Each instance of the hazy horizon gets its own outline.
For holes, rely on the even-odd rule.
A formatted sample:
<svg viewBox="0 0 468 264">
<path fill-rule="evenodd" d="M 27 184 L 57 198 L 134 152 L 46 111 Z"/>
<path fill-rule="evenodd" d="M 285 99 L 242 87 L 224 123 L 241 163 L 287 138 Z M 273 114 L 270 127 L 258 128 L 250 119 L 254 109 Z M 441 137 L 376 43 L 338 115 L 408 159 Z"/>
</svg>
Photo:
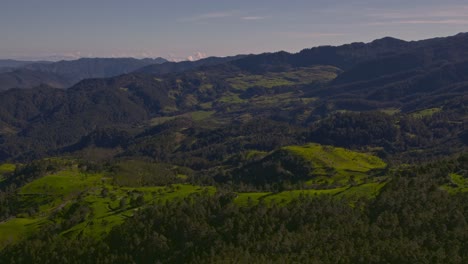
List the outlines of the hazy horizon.
<svg viewBox="0 0 468 264">
<path fill-rule="evenodd" d="M 121 0 L 112 1 L 104 0 L 98 2 L 89 0 L 70 2 L 51 0 L 36 2 L 29 0 L 19 0 L 6 2 L 0 11 L 0 34 L 5 37 L 0 48 L 0 59 L 33 60 L 56 60 L 92 57 L 117 57 L 152 58 L 161 57 L 171 60 L 197 59 L 212 56 L 224 56 L 281 51 L 296 52 L 306 48 L 325 45 L 338 45 L 355 42 L 366 42 L 388 36 L 410 41 L 452 35 L 465 31 L 468 24 L 468 5 L 464 1 L 450 0 L 443 2 L 432 0 L 417 0 L 410 3 L 403 1 L 360 0 L 352 2 L 339 0 L 326 1 L 322 0 L 310 2 L 305 0 L 289 1 L 251 1 L 223 2 L 210 0 L 191 2 L 186 0 L 168 1 L 156 1 L 142 0 L 129 2 Z"/>
<path fill-rule="evenodd" d="M 52 55 L 47 57 L 43 57 L 17 58 L 4 58 L 0 57 L 0 60 L 5 60 L 28 61 L 48 61 L 52 62 L 82 59 L 88 58 L 91 59 L 103 58 L 104 59 L 113 58 L 117 59 L 122 58 L 147 59 L 153 59 L 162 58 L 172 62 L 187 61 L 193 61 L 209 57 L 212 55 L 201 54 L 199 53 L 195 53 L 186 57 L 174 58 L 169 58 L 161 56 L 152 57 L 132 56 L 124 56 L 120 57 L 114 56 L 115 57 L 95 56 L 90 56 L 74 57 L 72 56 L 68 57 L 65 55 Z M 356 42 L 348 42 L 334 45 L 332 44 L 327 44 L 308 47 L 304 47 L 303 49 L 325 46 L 335 46 L 349 44 Z M 434 38 L 443 37 L 448 37 L 453 35 L 445 35 L 447 36 L 433 36 L 428 38 L 414 39 L 410 40 L 404 39 L 400 39 L 406 41 L 416 41 Z M 266 52 L 276 52 L 285 51 L 293 53 L 301 51 L 302 49 L 293 51 L 289 51 L 282 49 L 283 50 L 269 51 Z M 233 54 L 221 55 L 218 57 L 223 57 L 239 55 L 249 55 L 244 53 L 242 54 Z M 387 37 L 395 37 L 393 36 L 384 36 L 371 40 L 369 42 Z M 466 32 L 460 32 L 453 34 L 454 35 L 462 33 L 468 33 Z M 252 54 L 261 54 L 259 53 L 249 53 Z"/>
</svg>

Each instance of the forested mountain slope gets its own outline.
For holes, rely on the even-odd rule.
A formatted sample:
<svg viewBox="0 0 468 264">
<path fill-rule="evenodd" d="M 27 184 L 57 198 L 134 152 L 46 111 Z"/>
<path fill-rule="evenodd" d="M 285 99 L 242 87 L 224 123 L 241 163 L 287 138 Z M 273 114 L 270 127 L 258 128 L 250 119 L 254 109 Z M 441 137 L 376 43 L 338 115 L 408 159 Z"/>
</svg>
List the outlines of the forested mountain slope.
<svg viewBox="0 0 468 264">
<path fill-rule="evenodd" d="M 66 91 L 56 90 L 44 87 L 26 91 L 14 90 L 4 92 L 0 99 L 0 117 L 2 122 L 0 151 L 2 159 L 35 157 L 53 153 L 79 142 L 81 138 L 96 130 L 112 128 L 123 131 L 132 138 L 153 126 L 174 118 L 188 118 L 197 119 L 193 126 L 197 127 L 202 119 L 211 119 L 208 130 L 235 120 L 240 125 L 255 117 L 314 130 L 311 134 L 318 136 L 317 131 L 334 115 L 374 111 L 374 115 L 379 115 L 387 127 L 399 132 L 384 140 L 388 143 L 384 149 L 399 152 L 408 150 L 406 142 L 412 140 L 405 135 L 412 135 L 415 128 L 394 125 L 411 117 L 417 122 L 408 121 L 410 125 L 420 124 L 418 130 L 427 134 L 418 136 L 419 143 L 409 145 L 435 147 L 447 141 L 457 148 L 461 148 L 466 121 L 467 80 L 466 73 L 468 57 L 466 53 L 467 34 L 460 34 L 452 37 L 413 42 L 406 42 L 388 38 L 377 40 L 368 44 L 357 43 L 336 47 L 322 47 L 305 50 L 297 54 L 279 53 L 255 55 L 244 57 L 226 58 L 227 63 L 214 59 L 207 59 L 201 68 L 195 68 L 197 63 L 166 63 L 145 68 L 138 72 L 107 79 L 91 79 L 82 81 Z M 415 119 L 417 111 L 432 113 Z M 364 142 L 353 147 L 364 147 L 371 142 Z M 322 143 L 333 143 L 329 137 Z M 34 149 L 32 153 L 25 153 L 26 149 Z"/>
</svg>

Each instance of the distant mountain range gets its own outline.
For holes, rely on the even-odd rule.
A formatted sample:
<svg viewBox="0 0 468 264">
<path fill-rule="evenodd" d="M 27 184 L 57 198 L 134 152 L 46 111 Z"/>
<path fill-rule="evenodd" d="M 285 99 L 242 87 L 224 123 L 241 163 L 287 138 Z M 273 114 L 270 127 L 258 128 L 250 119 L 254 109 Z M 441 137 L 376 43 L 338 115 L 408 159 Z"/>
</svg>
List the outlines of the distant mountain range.
<svg viewBox="0 0 468 264">
<path fill-rule="evenodd" d="M 5 90 L 13 88 L 31 88 L 43 84 L 56 88 L 67 88 L 84 79 L 95 78 L 104 78 L 111 77 L 132 72 L 147 65 L 164 63 L 168 61 L 162 58 L 151 59 L 116 58 L 83 58 L 79 60 L 51 62 L 34 62 L 24 61 L 4 60 L 0 61 L 0 90 Z"/>
<path fill-rule="evenodd" d="M 169 140 L 157 141 L 168 125 L 179 139 L 186 137 L 197 143 L 186 147 L 192 150 L 216 151 L 202 138 L 197 139 L 194 130 L 186 129 L 196 127 L 228 134 L 253 120 L 268 120 L 289 127 L 293 126 L 311 130 L 310 134 L 320 143 L 362 148 L 383 146 L 388 153 L 407 153 L 416 146 L 420 149 L 439 148 L 430 155 L 440 152 L 450 152 L 466 145 L 466 132 L 468 93 L 468 33 L 462 33 L 451 37 L 409 42 L 388 37 L 368 43 L 354 43 L 336 47 L 326 46 L 307 49 L 295 54 L 283 52 L 221 58 L 209 58 L 193 62 L 170 62 L 128 59 L 85 59 L 69 62 L 31 64 L 7 73 L 0 74 L 0 87 L 31 86 L 40 83 L 48 84 L 29 90 L 13 89 L 0 93 L 0 159 L 28 159 L 75 150 L 90 146 L 82 143 L 110 128 L 113 132 L 91 142 L 97 146 L 120 146 L 120 155 L 157 155 L 159 146 L 170 148 L 174 156 L 184 148 L 172 149 L 180 143 Z M 306 132 L 295 136 L 281 133 L 280 142 L 298 143 L 298 138 L 306 137 Z M 437 113 L 432 120 L 403 122 L 402 119 Z M 152 144 L 161 144 L 150 150 L 141 142 L 149 137 Z M 338 131 L 336 137 L 323 137 L 322 131 Z M 341 126 L 348 128 L 351 123 L 357 128 L 341 135 Z M 190 119 L 190 122 L 166 124 L 175 119 Z M 50 88 L 66 86 L 79 82 L 67 90 Z M 386 133 L 388 127 L 398 129 L 391 135 Z M 413 136 L 417 131 L 423 131 L 416 142 Z M 359 134 L 359 127 L 366 127 L 364 134 Z M 401 115 L 401 120 L 392 117 L 393 113 Z M 225 131 L 227 125 L 238 126 Z M 199 123 L 209 117 L 210 123 Z M 374 129 L 380 123 L 385 129 Z M 367 113 L 349 117 L 354 113 Z M 233 144 L 222 148 L 235 148 Z M 345 125 L 342 120 L 352 120 Z M 393 126 L 400 121 L 399 128 Z"/>
<path fill-rule="evenodd" d="M 169 62 L 158 64 L 149 65 L 135 71 L 135 73 L 142 73 L 158 75 L 162 75 L 172 73 L 178 73 L 190 70 L 198 67 L 205 66 L 210 66 L 217 65 L 228 62 L 233 61 L 246 57 L 246 55 L 236 55 L 238 56 L 222 57 L 210 57 L 202 59 L 195 61 Z"/>
<path fill-rule="evenodd" d="M 0 73 L 13 71 L 14 69 L 19 68 L 26 65 L 36 63 L 49 63 L 51 62 L 45 61 L 25 61 L 13 60 L 9 59 L 3 60 L 0 59 Z"/>
<path fill-rule="evenodd" d="M 0 68 L 15 68 L 23 66 L 34 63 L 48 63 L 45 61 L 21 61 L 8 59 L 4 60 L 0 59 Z"/>
</svg>

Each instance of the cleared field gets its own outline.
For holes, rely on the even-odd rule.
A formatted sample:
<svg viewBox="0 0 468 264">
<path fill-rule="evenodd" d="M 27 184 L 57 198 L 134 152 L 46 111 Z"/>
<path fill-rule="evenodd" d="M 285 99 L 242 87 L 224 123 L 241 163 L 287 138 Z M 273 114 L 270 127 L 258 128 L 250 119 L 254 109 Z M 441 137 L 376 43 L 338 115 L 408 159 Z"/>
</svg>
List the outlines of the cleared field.
<svg viewBox="0 0 468 264">
<path fill-rule="evenodd" d="M 411 113 L 410 115 L 415 118 L 419 118 L 428 117 L 432 116 L 432 115 L 441 111 L 443 110 L 440 108 L 428 108 L 430 109 L 425 109 L 415 112 Z"/>
<path fill-rule="evenodd" d="M 342 192 L 336 195 L 339 197 L 345 197 L 349 199 L 370 198 L 374 198 L 380 193 L 381 189 L 385 186 L 386 182 L 374 182 L 370 183 L 366 183 L 348 188 Z"/>
<path fill-rule="evenodd" d="M 40 223 L 44 220 L 42 219 L 18 218 L 13 218 L 1 223 L 0 224 L 0 248 L 1 248 L 10 243 L 13 243 L 31 234 L 39 229 Z"/>
<path fill-rule="evenodd" d="M 321 165 L 321 168 L 317 168 L 320 170 L 324 168 L 331 167 L 342 173 L 353 171 L 358 172 L 367 172 L 373 169 L 381 169 L 386 167 L 386 163 L 377 157 L 367 154 L 353 151 L 342 148 L 333 147 L 316 144 L 310 144 L 303 146 L 290 146 L 283 148 L 305 159 L 314 165 Z"/>
<path fill-rule="evenodd" d="M 285 86 L 299 84 L 306 84 L 316 82 L 325 82 L 334 79 L 340 71 L 339 69 L 331 66 L 317 66 L 313 67 L 308 67 L 296 69 L 289 71 L 276 73 L 272 72 L 261 75 L 240 75 L 236 77 L 225 79 L 233 88 L 240 90 L 244 90 L 248 88 L 258 86 L 268 88 L 279 86 Z"/>
<path fill-rule="evenodd" d="M 441 186 L 441 188 L 452 194 L 458 193 L 461 192 L 468 192 L 468 178 L 462 177 L 464 176 L 457 174 L 453 173 L 449 175 L 449 178 L 452 184 L 448 184 Z"/>
<path fill-rule="evenodd" d="M 222 97 L 217 100 L 218 103 L 229 104 L 237 104 L 246 103 L 247 101 L 248 100 L 241 99 L 238 94 L 228 93 L 226 95 Z"/>
<path fill-rule="evenodd" d="M 355 181 L 355 183 L 361 183 L 367 177 L 369 172 L 373 170 L 379 170 L 383 169 L 387 166 L 386 163 L 379 158 L 369 154 L 352 151 L 346 149 L 316 144 L 310 144 L 302 146 L 290 146 L 282 148 L 304 160 L 308 164 L 311 169 L 309 175 L 314 178 L 307 182 L 310 184 L 332 184 L 330 183 L 346 184 L 350 181 Z"/>
<path fill-rule="evenodd" d="M 6 164 L 1 164 L 0 167 L 0 175 L 4 173 L 14 172 L 16 168 L 16 165 L 15 164 L 5 163 Z"/>
<path fill-rule="evenodd" d="M 306 196 L 329 195 L 335 195 L 347 189 L 349 187 L 341 187 L 339 188 L 327 189 L 317 190 L 313 189 L 307 190 L 295 190 L 282 192 L 275 194 L 269 195 L 264 197 L 264 201 L 268 203 L 274 201 L 278 203 L 286 203 L 301 196 Z"/>
<path fill-rule="evenodd" d="M 395 108 L 387 108 L 383 109 L 380 109 L 379 111 L 389 115 L 395 115 L 401 112 L 401 109 Z"/>
<path fill-rule="evenodd" d="M 168 121 L 175 120 L 173 119 L 180 118 L 189 118 L 193 120 L 194 121 L 202 121 L 211 117 L 215 112 L 216 111 L 193 111 L 195 112 L 190 112 L 180 115 L 171 116 L 157 117 L 151 119 L 150 121 L 150 125 L 154 126 L 162 124 Z"/>
<path fill-rule="evenodd" d="M 247 160 L 252 160 L 260 158 L 265 156 L 269 153 L 268 152 L 255 150 L 250 150 L 245 153 L 245 155 Z"/>
<path fill-rule="evenodd" d="M 234 201 L 235 201 L 236 204 L 243 206 L 247 206 L 251 204 L 253 205 L 256 204 L 264 197 L 271 194 L 270 192 L 254 192 L 250 193 L 238 193 L 238 194 Z"/>
<path fill-rule="evenodd" d="M 103 174 L 86 174 L 79 172 L 75 170 L 65 170 L 59 172 L 55 174 L 45 176 L 28 184 L 21 188 L 19 193 L 25 195 L 37 194 L 42 195 L 68 195 L 74 193 L 83 191 L 88 188 L 96 186 L 105 181 L 106 179 Z"/>
<path fill-rule="evenodd" d="M 294 199 L 298 198 L 301 196 L 309 196 L 330 195 L 338 198 L 345 197 L 351 201 L 361 198 L 371 199 L 376 197 L 383 186 L 385 186 L 386 182 L 379 183 L 375 182 L 373 183 L 367 183 L 355 186 L 347 186 L 329 189 L 324 189 L 294 190 L 281 192 L 277 193 L 267 192 L 239 193 L 235 199 L 235 203 L 242 206 L 254 205 L 262 201 L 268 204 L 272 202 L 279 203 L 287 203 Z"/>
</svg>

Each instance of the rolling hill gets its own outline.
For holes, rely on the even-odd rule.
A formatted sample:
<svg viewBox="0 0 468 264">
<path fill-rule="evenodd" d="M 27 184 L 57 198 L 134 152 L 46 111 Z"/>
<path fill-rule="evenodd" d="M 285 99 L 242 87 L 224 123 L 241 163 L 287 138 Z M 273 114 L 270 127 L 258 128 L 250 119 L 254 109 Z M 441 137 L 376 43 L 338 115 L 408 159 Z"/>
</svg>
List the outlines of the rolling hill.
<svg viewBox="0 0 468 264">
<path fill-rule="evenodd" d="M 336 187 L 346 186 L 349 182 L 362 183 L 372 174 L 376 175 L 386 167 L 385 162 L 374 156 L 329 146 L 323 146 L 316 144 L 311 144 L 303 146 L 286 146 L 279 149 L 259 160 L 247 165 L 232 173 L 233 181 L 250 182 L 258 186 L 277 183 L 286 184 L 293 184 L 302 181 L 304 181 L 311 185 L 331 186 Z"/>
</svg>

